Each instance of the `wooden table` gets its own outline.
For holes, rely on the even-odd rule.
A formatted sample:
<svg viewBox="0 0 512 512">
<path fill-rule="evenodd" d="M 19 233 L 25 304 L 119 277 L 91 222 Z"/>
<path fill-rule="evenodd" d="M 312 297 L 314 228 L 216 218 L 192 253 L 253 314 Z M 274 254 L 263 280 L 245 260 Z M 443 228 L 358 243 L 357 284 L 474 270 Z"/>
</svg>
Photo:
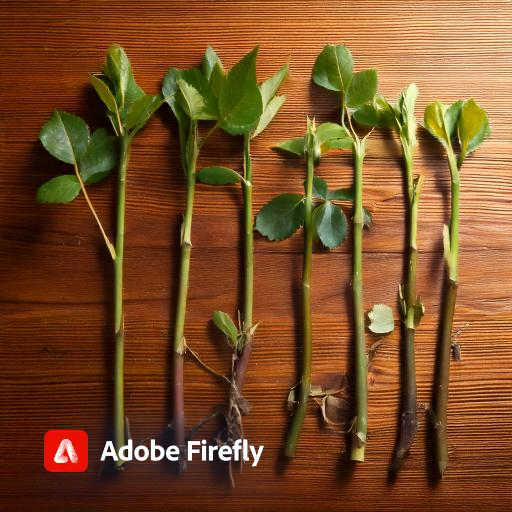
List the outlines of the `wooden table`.
<svg viewBox="0 0 512 512">
<path fill-rule="evenodd" d="M 414 2 L 141 2 L 3 2 L 1 13 L 0 261 L 1 269 L 0 499 L 7 510 L 316 510 L 407 511 L 510 510 L 512 458 L 512 282 L 511 157 L 512 4 L 506 1 Z M 301 262 L 301 240 L 273 244 L 257 237 L 255 319 L 261 321 L 245 389 L 254 411 L 245 421 L 245 435 L 254 444 L 266 447 L 258 467 L 245 466 L 231 490 L 224 464 L 193 461 L 187 474 L 178 477 L 171 462 L 132 462 L 120 476 L 98 475 L 103 445 L 111 436 L 112 266 L 83 198 L 68 206 L 38 206 L 34 197 L 39 184 L 67 168 L 45 153 L 36 136 L 55 106 L 82 116 L 94 127 L 103 124 L 103 109 L 87 82 L 88 74 L 99 70 L 111 41 L 125 46 L 142 88 L 155 93 L 167 68 L 197 65 L 207 44 L 212 44 L 229 67 L 257 43 L 261 44 L 258 73 L 263 79 L 289 59 L 291 75 L 283 89 L 288 99 L 274 123 L 253 145 L 256 209 L 279 191 L 301 191 L 304 168 L 284 161 L 268 149 L 274 142 L 304 133 L 306 113 L 322 121 L 336 120 L 336 98 L 309 82 L 314 59 L 326 42 L 346 42 L 354 54 L 357 69 L 378 67 L 381 92 L 393 99 L 412 80 L 419 86 L 418 119 L 428 101 L 474 97 L 489 111 L 493 135 L 467 162 L 462 172 L 461 285 L 455 320 L 463 361 L 452 363 L 449 413 L 450 467 L 443 482 L 432 479 L 426 410 L 431 399 L 442 273 L 442 224 L 448 219 L 449 173 L 441 149 L 421 130 L 415 168 L 426 176 L 420 211 L 419 289 L 428 310 L 417 335 L 420 429 L 406 466 L 395 483 L 387 482 L 387 472 L 396 436 L 399 398 L 399 329 L 381 344 L 369 368 L 369 437 L 366 462 L 353 468 L 347 459 L 343 435 L 324 430 L 312 403 L 295 461 L 285 466 L 279 455 L 289 419 L 284 405 L 290 387 L 297 380 L 298 292 Z M 179 163 L 176 127 L 166 106 L 136 139 L 129 172 L 126 247 L 126 409 L 135 443 L 152 436 L 163 443 L 171 409 L 170 371 L 172 323 L 177 284 L 179 223 L 184 201 L 184 182 Z M 199 186 L 194 221 L 191 284 L 186 331 L 188 343 L 212 366 L 225 373 L 230 369 L 229 351 L 208 320 L 217 307 L 235 315 L 240 294 L 240 195 L 237 189 Z M 388 134 L 373 133 L 365 166 L 366 197 L 374 207 L 374 228 L 364 236 L 365 309 L 380 301 L 393 305 L 398 326 L 397 287 L 403 271 L 404 213 L 399 147 Z M 350 241 L 331 253 L 318 249 L 313 260 L 314 380 L 318 383 L 350 369 L 351 315 L 349 295 Z M 43 436 L 48 429 L 84 429 L 89 435 L 89 468 L 82 474 L 51 474 L 43 468 Z M 226 398 L 226 387 L 189 360 L 186 364 L 186 410 L 190 427 Z M 241 141 L 218 134 L 204 149 L 201 164 L 241 165 Z M 115 178 L 89 190 L 110 234 L 114 233 Z M 351 184 L 351 156 L 344 154 L 324 159 L 318 173 L 335 186 Z M 202 432 L 210 440 L 219 425 L 209 425 Z"/>
</svg>

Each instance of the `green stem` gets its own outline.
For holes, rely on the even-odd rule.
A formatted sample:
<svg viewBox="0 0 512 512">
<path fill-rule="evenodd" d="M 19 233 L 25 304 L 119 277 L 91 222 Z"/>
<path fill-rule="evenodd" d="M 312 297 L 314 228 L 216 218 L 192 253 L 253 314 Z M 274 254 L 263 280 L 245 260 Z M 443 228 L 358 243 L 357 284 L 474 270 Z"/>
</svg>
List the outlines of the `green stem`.
<svg viewBox="0 0 512 512">
<path fill-rule="evenodd" d="M 181 238 L 180 271 L 174 331 L 174 340 L 173 344 L 174 356 L 173 364 L 174 372 L 174 383 L 173 426 L 176 445 L 180 448 L 180 471 L 184 471 L 186 467 L 185 422 L 184 405 L 184 354 L 186 346 L 184 331 L 189 282 L 190 259 L 192 246 L 191 234 L 196 176 L 196 165 L 198 153 L 197 138 L 197 123 L 192 121 L 187 141 L 187 164 L 186 177 L 187 181 L 185 210 L 181 230 Z"/>
<path fill-rule="evenodd" d="M 407 210 L 408 220 L 408 261 L 406 281 L 406 285 L 402 287 L 403 291 L 404 310 L 402 311 L 403 333 L 403 392 L 399 442 L 395 453 L 394 468 L 397 471 L 410 448 L 417 433 L 417 392 L 414 343 L 415 339 L 415 332 L 417 321 L 415 317 L 417 299 L 416 294 L 417 250 L 417 230 L 419 199 L 421 188 L 421 180 L 414 184 L 412 155 L 408 143 L 402 140 L 403 153 L 405 165 L 408 196 L 408 206 Z"/>
<path fill-rule="evenodd" d="M 451 177 L 451 214 L 449 230 L 450 234 L 450 255 L 447 264 L 448 277 L 445 285 L 441 325 L 441 336 L 439 349 L 435 393 L 435 426 L 436 448 L 436 458 L 439 474 L 443 477 L 448 464 L 447 414 L 449 382 L 449 370 L 451 354 L 453 320 L 458 286 L 458 263 L 459 241 L 458 237 L 459 219 L 459 198 L 460 188 L 459 171 L 453 151 L 451 147 L 447 151 Z"/>
<path fill-rule="evenodd" d="M 121 447 L 126 444 L 124 404 L 124 328 L 123 305 L 123 268 L 125 216 L 126 178 L 131 149 L 132 138 L 128 135 L 120 135 L 120 159 L 118 179 L 117 217 L 115 258 L 114 263 L 114 277 L 115 281 L 114 290 L 115 325 L 114 377 L 114 446 L 118 454 Z M 116 463 L 116 468 L 120 469 L 125 462 L 119 459 Z"/>
<path fill-rule="evenodd" d="M 451 354 L 451 340 L 453 320 L 457 293 L 457 284 L 449 279 L 445 286 L 444 298 L 442 314 L 442 321 L 440 347 L 438 358 L 436 383 L 435 392 L 435 428 L 436 452 L 436 460 L 440 475 L 443 476 L 448 464 L 447 414 L 448 400 L 449 376 L 449 369 Z"/>
<path fill-rule="evenodd" d="M 362 243 L 364 220 L 364 216 L 362 199 L 363 193 L 363 176 L 362 172 L 364 157 L 364 147 L 356 137 L 353 148 L 354 158 L 354 206 L 353 229 L 353 266 L 352 283 L 355 338 L 355 373 L 356 395 L 356 415 L 352 428 L 352 436 L 351 459 L 355 461 L 364 461 L 365 449 L 367 434 L 367 421 L 368 409 L 367 400 L 368 396 L 367 383 L 367 361 L 365 337 L 365 331 L 363 297 L 362 250 Z"/>
<path fill-rule="evenodd" d="M 304 240 L 302 286 L 302 307 L 303 329 L 302 370 L 302 375 L 300 383 L 298 404 L 293 416 L 289 432 L 285 444 L 285 455 L 292 458 L 295 454 L 296 446 L 304 420 L 310 395 L 312 360 L 312 329 L 311 306 L 311 269 L 313 240 L 312 211 L 312 199 L 314 168 L 314 154 L 309 151 L 307 163 L 307 175 L 304 220 Z"/>
<path fill-rule="evenodd" d="M 241 392 L 245 378 L 245 374 L 252 349 L 252 336 L 249 334 L 253 325 L 253 299 L 254 265 L 253 242 L 253 214 L 252 191 L 252 173 L 250 149 L 250 134 L 246 133 L 244 136 L 244 180 L 242 181 L 243 201 L 244 248 L 244 293 L 243 316 L 243 329 L 247 335 L 245 345 L 235 364 L 235 383 Z"/>
<path fill-rule="evenodd" d="M 450 230 L 450 253 L 449 276 L 450 280 L 456 283 L 458 280 L 458 268 L 459 246 L 459 206 L 460 184 L 459 169 L 453 151 L 449 147 L 448 154 L 448 158 L 451 176 L 451 205 Z"/>
</svg>

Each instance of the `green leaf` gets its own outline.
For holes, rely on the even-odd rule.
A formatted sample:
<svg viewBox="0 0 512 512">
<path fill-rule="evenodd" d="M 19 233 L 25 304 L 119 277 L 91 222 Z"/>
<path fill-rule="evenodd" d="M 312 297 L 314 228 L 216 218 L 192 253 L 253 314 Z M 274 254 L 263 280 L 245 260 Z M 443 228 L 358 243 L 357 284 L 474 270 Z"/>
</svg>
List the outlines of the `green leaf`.
<svg viewBox="0 0 512 512">
<path fill-rule="evenodd" d="M 210 85 L 213 93 L 216 98 L 219 98 L 221 92 L 223 88 L 226 81 L 226 75 L 220 65 L 216 65 L 213 70 L 210 80 Z"/>
<path fill-rule="evenodd" d="M 322 199 L 326 200 L 328 195 L 328 187 L 327 182 L 323 179 L 317 176 L 313 176 L 313 197 L 315 198 Z"/>
<path fill-rule="evenodd" d="M 342 188 L 331 191 L 329 191 L 327 195 L 327 199 L 331 200 L 348 201 L 353 201 L 354 197 L 354 192 L 352 187 L 348 187 L 346 188 Z"/>
<path fill-rule="evenodd" d="M 183 110 L 190 119 L 195 120 L 200 119 L 205 108 L 205 102 L 199 91 L 193 86 L 181 79 L 179 79 L 177 83 L 181 94 L 177 98 L 179 103 Z"/>
<path fill-rule="evenodd" d="M 324 153 L 331 149 L 339 149 L 337 150 L 352 149 L 354 141 L 351 136 L 350 138 L 340 139 L 332 139 L 322 145 L 321 148 L 322 153 Z"/>
<path fill-rule="evenodd" d="M 490 136 L 490 131 L 489 124 L 486 112 L 472 99 L 465 101 L 461 109 L 458 127 L 458 134 L 461 150 L 462 159 L 479 147 L 486 137 Z"/>
<path fill-rule="evenodd" d="M 352 139 L 347 129 L 336 123 L 327 122 L 319 125 L 316 129 L 316 134 L 318 142 L 322 144 L 331 140 L 336 139 Z"/>
<path fill-rule="evenodd" d="M 313 69 L 313 81 L 320 86 L 333 91 L 342 92 L 346 91 L 352 78 L 353 68 L 353 60 L 350 50 L 344 45 L 334 45 L 330 44 L 325 46 L 316 59 Z"/>
<path fill-rule="evenodd" d="M 346 93 L 346 102 L 347 106 L 352 108 L 357 107 L 372 100 L 377 92 L 378 82 L 377 69 L 368 69 L 354 74 Z"/>
<path fill-rule="evenodd" d="M 267 107 L 273 98 L 288 75 L 289 67 L 287 63 L 280 68 L 280 70 L 259 85 L 260 90 L 262 99 L 263 109 Z"/>
<path fill-rule="evenodd" d="M 445 129 L 444 118 L 444 111 L 446 107 L 440 102 L 437 99 L 436 101 L 427 106 L 424 113 L 424 126 L 427 131 L 444 145 L 446 146 L 449 142 Z"/>
<path fill-rule="evenodd" d="M 302 158 L 304 155 L 304 149 L 305 141 L 304 137 L 300 137 L 292 139 L 279 143 L 272 147 L 272 149 L 287 156 L 298 158 Z"/>
<path fill-rule="evenodd" d="M 205 78 L 210 82 L 213 71 L 216 66 L 219 66 L 220 70 L 223 70 L 222 62 L 215 51 L 211 46 L 208 46 L 205 52 L 202 62 L 202 71 Z"/>
<path fill-rule="evenodd" d="M 254 138 L 258 135 L 265 129 L 275 116 L 285 101 L 285 96 L 275 96 L 268 104 L 265 108 L 260 118 L 256 127 L 251 135 L 251 138 Z"/>
<path fill-rule="evenodd" d="M 295 232 L 304 222 L 304 196 L 297 194 L 283 194 L 274 198 L 264 206 L 257 215 L 255 227 L 261 234 L 271 240 L 282 240 L 291 237 Z"/>
<path fill-rule="evenodd" d="M 118 150 L 115 137 L 108 135 L 107 131 L 101 128 L 95 131 L 92 135 L 89 144 L 85 153 L 78 164 L 81 177 L 85 184 L 90 184 L 97 183 L 106 177 L 112 169 L 116 166 L 118 159 Z"/>
<path fill-rule="evenodd" d="M 88 146 L 90 133 L 87 124 L 79 117 L 63 111 L 55 110 L 50 118 L 40 131 L 39 138 L 46 150 L 54 157 L 68 164 L 76 164 L 84 154 Z"/>
<path fill-rule="evenodd" d="M 338 124 L 329 122 L 320 124 L 316 129 L 316 140 L 320 145 L 322 154 L 327 152 L 330 149 L 347 149 L 352 147 L 353 141 L 352 137 L 347 129 Z"/>
<path fill-rule="evenodd" d="M 379 127 L 384 129 L 397 130 L 399 129 L 395 111 L 383 96 L 376 96 L 373 102 L 362 105 L 353 113 L 353 117 L 357 123 L 364 126 Z"/>
<path fill-rule="evenodd" d="M 401 117 L 401 136 L 405 138 L 410 148 L 412 149 L 417 145 L 416 134 L 417 124 L 415 114 L 415 105 L 418 94 L 418 89 L 415 83 L 411 83 L 407 88 L 407 89 L 400 94 L 397 107 Z"/>
<path fill-rule="evenodd" d="M 448 107 L 449 108 L 444 107 L 444 116 L 445 130 L 451 140 L 455 136 L 460 113 L 463 104 L 463 100 L 458 100 Z"/>
<path fill-rule="evenodd" d="M 263 111 L 263 105 L 260 91 L 256 79 L 256 60 L 258 47 L 256 47 L 239 61 L 229 72 L 219 95 L 219 121 L 223 129 L 232 135 L 240 135 L 249 132 L 257 123 Z"/>
<path fill-rule="evenodd" d="M 461 100 L 454 103 L 448 108 L 437 100 L 426 107 L 424 115 L 424 126 L 434 137 L 446 147 L 447 147 L 451 144 L 451 140 L 455 134 L 455 130 L 457 126 L 458 120 L 463 103 Z"/>
<path fill-rule="evenodd" d="M 207 167 L 201 169 L 196 176 L 199 181 L 206 184 L 213 185 L 222 185 L 233 184 L 237 183 L 241 181 L 241 176 L 237 172 L 232 169 L 224 167 Z"/>
<path fill-rule="evenodd" d="M 344 213 L 338 206 L 329 201 L 326 201 L 315 208 L 313 212 L 313 223 L 315 231 L 323 245 L 329 249 L 333 249 L 339 246 L 346 237 L 347 229 L 347 221 Z"/>
<path fill-rule="evenodd" d="M 75 175 L 62 175 L 51 179 L 40 186 L 37 192 L 36 198 L 38 203 L 45 203 L 62 204 L 70 202 L 76 198 L 80 191 L 80 183 Z"/>
<path fill-rule="evenodd" d="M 181 106 L 190 118 L 198 120 L 216 120 L 218 117 L 218 111 L 217 100 L 214 95 L 210 85 L 199 69 L 194 68 L 186 70 L 181 70 L 180 75 L 177 81 L 181 92 L 177 98 Z"/>
<path fill-rule="evenodd" d="M 392 310 L 390 307 L 384 304 L 376 304 L 368 314 L 370 321 L 369 329 L 376 334 L 386 334 L 391 333 L 394 329 L 394 322 Z"/>
<path fill-rule="evenodd" d="M 136 132 L 140 130 L 147 122 L 153 114 L 163 103 L 162 95 L 158 94 L 156 95 L 146 95 L 142 96 L 132 104 L 126 116 L 125 122 L 124 124 L 126 129 Z"/>
<path fill-rule="evenodd" d="M 164 77 L 162 85 L 162 93 L 166 102 L 168 103 L 178 123 L 180 146 L 180 156 L 183 169 L 186 169 L 187 163 L 186 151 L 187 139 L 189 132 L 189 128 L 190 120 L 177 101 L 177 96 L 180 94 L 177 82 L 183 71 L 176 68 L 170 67 Z"/>
<path fill-rule="evenodd" d="M 90 75 L 89 79 L 91 84 L 94 88 L 96 92 L 101 100 L 107 107 L 110 112 L 116 113 L 118 110 L 116 101 L 110 89 L 106 83 L 102 80 L 94 75 Z"/>
<path fill-rule="evenodd" d="M 138 86 L 134 78 L 130 62 L 123 48 L 116 44 L 112 44 L 108 50 L 106 63 L 104 66 L 104 73 L 113 85 L 116 102 L 123 118 L 126 111 L 128 111 L 133 103 L 145 94 L 143 90 Z"/>
<path fill-rule="evenodd" d="M 177 83 L 178 79 L 180 79 L 183 70 L 172 67 L 169 68 L 164 77 L 162 84 L 162 93 L 164 100 L 168 103 L 179 123 L 186 123 L 187 119 L 185 114 L 177 101 L 177 93 L 179 93 L 179 89 Z"/>
<path fill-rule="evenodd" d="M 236 348 L 238 341 L 238 331 L 235 325 L 230 316 L 226 313 L 218 310 L 213 312 L 212 318 L 215 325 L 220 331 L 224 333 L 233 347 Z"/>
</svg>

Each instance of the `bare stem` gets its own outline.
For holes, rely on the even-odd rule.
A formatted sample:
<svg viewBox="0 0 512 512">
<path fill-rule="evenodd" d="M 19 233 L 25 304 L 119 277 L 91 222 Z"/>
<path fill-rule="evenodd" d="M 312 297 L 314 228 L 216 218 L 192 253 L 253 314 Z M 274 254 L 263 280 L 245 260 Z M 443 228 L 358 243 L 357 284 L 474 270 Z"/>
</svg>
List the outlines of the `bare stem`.
<svg viewBox="0 0 512 512">
<path fill-rule="evenodd" d="M 362 199 L 363 193 L 363 176 L 362 171 L 365 152 L 360 140 L 355 138 L 353 149 L 354 157 L 354 205 L 353 228 L 353 267 L 352 280 L 354 323 L 355 363 L 356 411 L 356 416 L 352 428 L 352 436 L 351 459 L 355 461 L 364 461 L 365 449 L 367 436 L 368 408 L 367 401 L 368 397 L 367 382 L 367 364 L 364 317 L 363 293 L 362 256 L 362 243 L 364 220 L 364 216 Z"/>
<path fill-rule="evenodd" d="M 240 393 L 242 390 L 245 379 L 245 374 L 252 349 L 252 337 L 250 334 L 253 323 L 254 258 L 253 247 L 253 216 L 252 193 L 252 171 L 250 149 L 250 133 L 244 134 L 244 180 L 242 181 L 243 203 L 244 248 L 244 287 L 243 320 L 243 329 L 247 335 L 246 342 L 242 352 L 236 360 L 234 370 L 234 379 Z"/>
<path fill-rule="evenodd" d="M 187 167 L 186 172 L 187 186 L 185 210 L 181 230 L 181 242 L 180 271 L 174 331 L 174 341 L 173 345 L 174 355 L 174 397 L 173 418 L 172 422 L 176 444 L 180 449 L 180 473 L 186 469 L 185 418 L 184 407 L 184 375 L 183 368 L 186 345 L 184 331 L 189 282 L 190 259 L 192 246 L 191 239 L 191 234 L 196 175 L 196 163 L 198 154 L 197 137 L 197 122 L 191 122 L 187 143 Z"/>
<path fill-rule="evenodd" d="M 448 463 L 447 412 L 448 402 L 449 370 L 451 354 L 452 330 L 458 285 L 458 262 L 459 244 L 458 240 L 459 218 L 459 194 L 460 188 L 459 171 L 453 151 L 450 146 L 447 151 L 448 159 L 451 175 L 451 213 L 449 230 L 450 238 L 450 246 L 449 259 L 447 263 L 447 280 L 445 284 L 441 324 L 441 336 L 439 349 L 435 390 L 435 426 L 436 448 L 436 459 L 440 476 L 444 476 Z"/>
<path fill-rule="evenodd" d="M 302 359 L 302 374 L 299 389 L 299 397 L 298 404 L 293 416 L 290 428 L 285 444 L 285 456 L 294 457 L 297 443 L 303 424 L 310 394 L 312 361 L 312 329 L 311 306 L 311 272 L 313 237 L 312 214 L 312 199 L 314 168 L 314 153 L 308 151 L 306 190 L 304 221 L 304 240 L 302 286 L 302 306 L 303 336 Z"/>
<path fill-rule="evenodd" d="M 402 347 L 403 389 L 402 408 L 400 424 L 400 437 L 395 453 L 393 466 L 394 471 L 398 471 L 413 442 L 417 432 L 417 395 L 415 357 L 414 349 L 415 333 L 417 323 L 416 314 L 416 305 L 417 301 L 416 290 L 417 256 L 417 229 L 419 200 L 421 189 L 421 177 L 415 185 L 413 171 L 413 163 L 411 150 L 406 140 L 402 140 L 402 147 L 405 165 L 406 182 L 408 195 L 407 211 L 408 251 L 408 261 L 405 286 L 402 287 L 403 297 L 402 320 L 403 324 Z"/>
<path fill-rule="evenodd" d="M 124 247 L 125 213 L 126 179 L 132 140 L 129 135 L 120 135 L 121 146 L 118 179 L 117 215 L 116 238 L 116 244 L 114 264 L 114 276 L 115 280 L 114 291 L 115 329 L 114 374 L 114 446 L 118 454 L 121 447 L 126 444 L 126 436 L 124 406 L 124 328 L 123 305 L 123 265 Z M 116 468 L 120 469 L 125 462 L 119 459 L 116 463 Z"/>
</svg>

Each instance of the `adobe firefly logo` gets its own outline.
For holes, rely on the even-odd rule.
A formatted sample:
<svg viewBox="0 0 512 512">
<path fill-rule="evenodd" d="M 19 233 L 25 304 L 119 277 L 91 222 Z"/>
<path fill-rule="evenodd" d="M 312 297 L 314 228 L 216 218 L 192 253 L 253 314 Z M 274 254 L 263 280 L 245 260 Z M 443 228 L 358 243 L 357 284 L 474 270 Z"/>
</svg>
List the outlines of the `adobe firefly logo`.
<svg viewBox="0 0 512 512">
<path fill-rule="evenodd" d="M 82 472 L 88 467 L 88 438 L 87 433 L 81 430 L 51 430 L 45 433 L 44 442 L 44 465 L 46 469 L 51 472 Z"/>
</svg>

